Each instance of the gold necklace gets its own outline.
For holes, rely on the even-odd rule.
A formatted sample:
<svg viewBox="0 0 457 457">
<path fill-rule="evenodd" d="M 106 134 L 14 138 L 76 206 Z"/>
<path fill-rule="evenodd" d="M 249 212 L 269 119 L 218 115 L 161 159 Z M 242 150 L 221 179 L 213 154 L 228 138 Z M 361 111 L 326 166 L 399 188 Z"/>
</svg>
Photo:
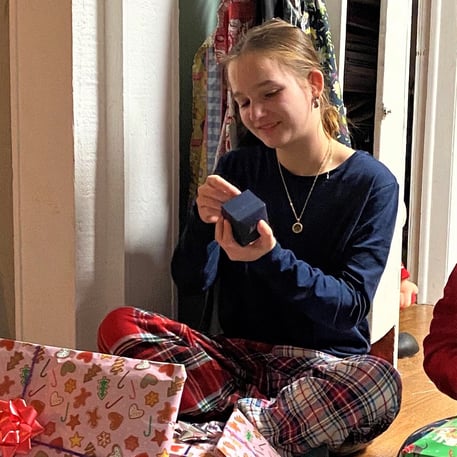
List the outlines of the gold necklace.
<svg viewBox="0 0 457 457">
<path fill-rule="evenodd" d="M 329 139 L 328 147 L 325 155 L 321 162 L 305 201 L 304 205 L 299 215 L 298 216 L 294 206 L 287 187 L 282 171 L 278 156 L 276 155 L 280 176 L 287 196 L 290 207 L 296 220 L 292 226 L 292 232 L 296 234 L 301 233 L 303 229 L 303 225 L 301 222 L 302 217 L 307 206 L 312 193 L 316 184 L 318 178 L 324 166 L 330 158 L 332 151 L 332 141 L 333 140 Z"/>
</svg>

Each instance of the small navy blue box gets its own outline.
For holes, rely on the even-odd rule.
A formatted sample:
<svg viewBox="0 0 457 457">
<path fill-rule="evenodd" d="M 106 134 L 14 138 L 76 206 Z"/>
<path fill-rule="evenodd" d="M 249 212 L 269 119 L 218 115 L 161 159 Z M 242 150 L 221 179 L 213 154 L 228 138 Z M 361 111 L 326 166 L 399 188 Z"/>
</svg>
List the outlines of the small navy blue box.
<svg viewBox="0 0 457 457">
<path fill-rule="evenodd" d="M 252 192 L 249 189 L 236 196 L 222 205 L 222 215 L 231 223 L 233 234 L 235 239 L 241 246 L 245 246 L 259 237 L 259 234 L 256 229 L 258 221 L 262 219 L 268 222 L 266 207 L 265 203 Z"/>
</svg>

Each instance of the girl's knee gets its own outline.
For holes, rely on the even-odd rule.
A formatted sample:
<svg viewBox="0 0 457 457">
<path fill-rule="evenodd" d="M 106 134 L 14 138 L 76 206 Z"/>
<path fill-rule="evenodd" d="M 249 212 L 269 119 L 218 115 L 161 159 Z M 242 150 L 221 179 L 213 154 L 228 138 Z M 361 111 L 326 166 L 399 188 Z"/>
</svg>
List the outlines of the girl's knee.
<svg viewBox="0 0 457 457">
<path fill-rule="evenodd" d="M 374 366 L 378 373 L 378 377 L 381 379 L 386 379 L 392 384 L 396 386 L 399 394 L 401 393 L 402 387 L 402 383 L 400 374 L 394 366 L 389 362 L 384 359 L 376 357 L 370 356 L 366 356 L 370 360 L 369 362 Z"/>
<path fill-rule="evenodd" d="M 135 312 L 135 308 L 127 306 L 123 306 L 112 310 L 107 314 L 99 325 L 97 338 L 99 349 L 104 352 L 111 352 L 114 343 L 126 336 L 132 330 Z"/>
<path fill-rule="evenodd" d="M 384 359 L 373 356 L 366 356 L 363 364 L 361 370 L 366 373 L 363 378 L 371 387 L 366 389 L 366 394 L 371 397 L 373 408 L 378 408 L 378 412 L 383 415 L 383 411 L 391 422 L 394 419 L 400 410 L 402 395 L 402 383 L 400 374 L 393 365 Z"/>
<path fill-rule="evenodd" d="M 135 308 L 127 306 L 116 308 L 108 312 L 108 313 L 102 321 L 99 326 L 99 332 L 104 333 L 105 328 L 109 332 L 111 332 L 120 326 L 124 328 L 126 323 L 132 320 L 134 314 Z"/>
</svg>

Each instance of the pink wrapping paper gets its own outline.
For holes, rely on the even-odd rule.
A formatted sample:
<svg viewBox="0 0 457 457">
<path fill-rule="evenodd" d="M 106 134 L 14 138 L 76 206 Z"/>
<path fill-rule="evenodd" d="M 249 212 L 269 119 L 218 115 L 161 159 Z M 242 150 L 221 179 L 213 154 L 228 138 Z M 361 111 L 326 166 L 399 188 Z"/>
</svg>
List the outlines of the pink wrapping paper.
<svg viewBox="0 0 457 457">
<path fill-rule="evenodd" d="M 183 365 L 157 363 L 91 352 L 40 345 L 4 339 L 0 339 L 0 400 L 7 401 L 22 398 L 28 406 L 33 406 L 38 414 L 36 419 L 44 430 L 32 439 L 32 449 L 27 455 L 34 457 L 69 457 L 76 456 L 99 457 L 168 457 L 186 374 Z"/>
</svg>

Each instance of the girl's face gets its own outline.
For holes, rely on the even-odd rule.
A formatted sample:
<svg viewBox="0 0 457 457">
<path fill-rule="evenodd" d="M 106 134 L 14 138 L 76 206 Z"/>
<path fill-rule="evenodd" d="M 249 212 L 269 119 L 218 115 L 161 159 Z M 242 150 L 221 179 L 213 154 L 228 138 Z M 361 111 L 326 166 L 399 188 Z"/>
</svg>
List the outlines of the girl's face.
<svg viewBox="0 0 457 457">
<path fill-rule="evenodd" d="M 250 131 L 269 147 L 282 149 L 299 145 L 306 140 L 312 130 L 314 133 L 320 115 L 318 109 L 312 109 L 313 94 L 311 85 L 306 81 L 300 80 L 289 70 L 274 60 L 259 53 L 246 53 L 228 64 L 228 77 L 234 99 L 238 106 L 242 122 Z"/>
</svg>

